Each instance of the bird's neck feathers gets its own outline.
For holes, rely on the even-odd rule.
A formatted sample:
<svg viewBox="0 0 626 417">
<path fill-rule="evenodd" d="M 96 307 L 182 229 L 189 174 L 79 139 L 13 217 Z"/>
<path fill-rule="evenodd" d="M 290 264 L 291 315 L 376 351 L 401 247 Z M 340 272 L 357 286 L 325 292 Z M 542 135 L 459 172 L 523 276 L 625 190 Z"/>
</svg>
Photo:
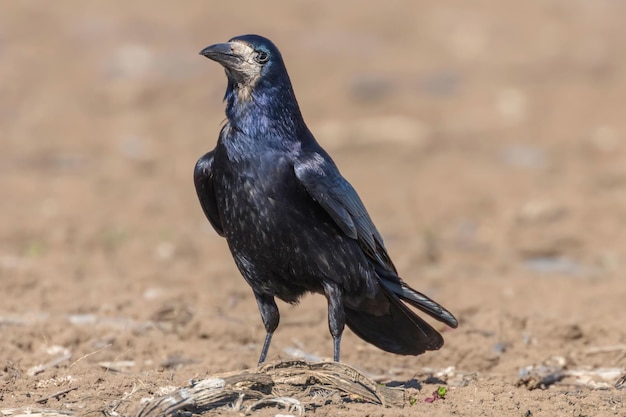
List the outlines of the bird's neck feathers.
<svg viewBox="0 0 626 417">
<path fill-rule="evenodd" d="M 226 115 L 231 126 L 252 138 L 261 136 L 266 137 L 278 136 L 295 140 L 305 137 L 308 130 L 304 121 L 289 79 L 286 74 L 280 77 L 261 77 L 248 84 L 240 84 L 229 77 L 225 98 L 226 104 Z"/>
</svg>

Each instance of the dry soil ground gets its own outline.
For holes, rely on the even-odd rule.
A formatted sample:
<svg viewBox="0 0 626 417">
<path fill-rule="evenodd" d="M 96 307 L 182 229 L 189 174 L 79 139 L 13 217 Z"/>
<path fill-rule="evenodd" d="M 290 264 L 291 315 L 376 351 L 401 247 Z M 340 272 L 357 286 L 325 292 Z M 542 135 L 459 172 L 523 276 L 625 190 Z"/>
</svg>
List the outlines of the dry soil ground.
<svg viewBox="0 0 626 417">
<path fill-rule="evenodd" d="M 197 55 L 204 46 L 252 31 L 272 38 L 282 50 L 308 125 L 361 194 L 405 280 L 449 307 L 461 319 L 458 330 L 442 329 L 447 343 L 440 351 L 413 358 L 383 353 L 346 332 L 342 360 L 381 382 L 406 386 L 418 401 L 401 409 L 351 402 L 310 405 L 306 414 L 355 416 L 626 416 L 626 391 L 613 386 L 626 367 L 626 163 L 626 3 L 614 0 L 478 1 L 389 1 L 372 3 L 321 1 L 261 2 L 47 1 L 4 1 L 0 7 L 0 263 L 0 412 L 53 409 L 84 415 L 135 414 L 141 401 L 194 379 L 255 366 L 264 333 L 252 294 L 235 268 L 223 240 L 212 231 L 196 202 L 191 175 L 196 158 L 214 146 L 223 114 L 224 75 L 219 66 Z M 282 323 L 270 349 L 270 360 L 291 359 L 299 353 L 327 359 L 332 353 L 324 297 L 310 296 L 295 308 L 281 303 Z M 561 370 L 561 381 L 534 389 L 526 367 L 544 364 L 547 371 Z M 441 384 L 449 387 L 446 399 L 430 403 L 423 401 Z M 266 408 L 252 414 L 272 416 L 285 410 Z"/>
</svg>

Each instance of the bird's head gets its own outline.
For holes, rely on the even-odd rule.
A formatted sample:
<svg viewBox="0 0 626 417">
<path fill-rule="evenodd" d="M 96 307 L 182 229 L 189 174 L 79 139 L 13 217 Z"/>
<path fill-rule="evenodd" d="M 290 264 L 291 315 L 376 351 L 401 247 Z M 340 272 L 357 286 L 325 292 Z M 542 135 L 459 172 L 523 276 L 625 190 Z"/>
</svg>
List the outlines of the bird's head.
<svg viewBox="0 0 626 417">
<path fill-rule="evenodd" d="M 256 88 L 259 81 L 263 80 L 274 85 L 278 84 L 284 77 L 288 82 L 288 78 L 280 52 L 270 40 L 257 35 L 243 35 L 232 38 L 228 42 L 212 45 L 203 49 L 200 54 L 221 64 L 225 69 L 227 76 L 242 99 Z"/>
<path fill-rule="evenodd" d="M 225 69 L 228 81 L 225 97 L 226 105 L 226 114 L 230 124 L 252 136 L 251 130 L 271 130 L 284 132 L 286 136 L 297 137 L 300 133 L 307 134 L 308 130 L 303 120 L 289 77 L 279 50 L 269 39 L 256 35 L 245 35 L 232 38 L 228 42 L 212 45 L 202 50 L 200 54 L 221 64 Z M 247 123 L 251 117 L 255 123 Z"/>
</svg>

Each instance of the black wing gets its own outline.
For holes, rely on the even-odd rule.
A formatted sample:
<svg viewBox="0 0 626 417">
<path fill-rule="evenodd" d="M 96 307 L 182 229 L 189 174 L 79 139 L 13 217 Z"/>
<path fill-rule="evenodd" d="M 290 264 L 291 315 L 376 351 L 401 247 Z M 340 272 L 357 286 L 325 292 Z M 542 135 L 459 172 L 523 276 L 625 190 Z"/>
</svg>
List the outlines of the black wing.
<svg viewBox="0 0 626 417">
<path fill-rule="evenodd" d="M 397 273 L 395 268 L 385 249 L 382 237 L 376 229 L 356 191 L 341 175 L 332 160 L 323 152 L 312 151 L 302 155 L 295 161 L 294 168 L 296 176 L 312 198 L 323 207 L 342 231 L 351 238 L 357 240 L 363 250 L 369 257 L 387 270 Z"/>
<path fill-rule="evenodd" d="M 415 307 L 453 328 L 458 327 L 458 321 L 452 314 L 439 304 L 425 295 L 413 289 L 401 280 L 394 276 L 385 275 L 380 277 L 380 283 L 388 292 L 393 294 Z"/>
<path fill-rule="evenodd" d="M 202 208 L 206 216 L 213 227 L 218 234 L 223 237 L 224 233 L 218 211 L 215 193 L 212 168 L 213 160 L 213 151 L 206 154 L 197 161 L 194 171 L 194 182 L 197 194 Z"/>
<path fill-rule="evenodd" d="M 414 290 L 398 277 L 397 272 L 387 253 L 381 236 L 375 227 L 358 195 L 352 186 L 342 177 L 332 160 L 322 151 L 314 151 L 305 154 L 297 160 L 294 166 L 296 176 L 312 198 L 322 206 L 342 231 L 348 236 L 358 241 L 361 247 L 370 259 L 374 260 L 378 266 L 376 270 L 379 282 L 393 301 L 397 297 L 452 327 L 458 327 L 457 319 L 443 307 L 423 294 Z M 417 327 L 432 344 L 428 349 L 438 348 L 442 342 L 441 337 L 428 325 L 416 316 L 412 314 L 409 319 L 414 321 Z M 351 323 L 353 327 L 357 325 L 357 317 L 353 315 Z M 361 336 L 368 340 L 365 336 L 366 332 L 360 331 Z M 427 345 L 419 342 L 420 349 Z"/>
</svg>

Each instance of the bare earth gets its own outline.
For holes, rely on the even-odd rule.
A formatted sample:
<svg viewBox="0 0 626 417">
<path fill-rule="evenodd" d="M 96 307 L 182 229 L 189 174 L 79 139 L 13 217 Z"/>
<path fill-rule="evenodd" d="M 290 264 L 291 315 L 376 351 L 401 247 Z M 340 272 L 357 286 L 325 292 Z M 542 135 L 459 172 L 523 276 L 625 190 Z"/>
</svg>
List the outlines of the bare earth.
<svg viewBox="0 0 626 417">
<path fill-rule="evenodd" d="M 144 401 L 213 374 L 255 368 L 264 332 L 251 291 L 236 270 L 224 241 L 212 231 L 196 200 L 191 174 L 196 159 L 214 146 L 223 116 L 224 75 L 220 67 L 197 54 L 204 46 L 244 33 L 260 33 L 274 40 L 282 50 L 308 125 L 361 195 L 405 281 L 447 306 L 461 320 L 458 330 L 441 328 L 447 342 L 441 350 L 416 357 L 396 356 L 374 349 L 346 330 L 341 360 L 379 383 L 405 387 L 412 398 L 403 408 L 364 403 L 358 398 L 309 398 L 306 415 L 377 416 L 626 416 L 626 390 L 614 386 L 626 368 L 626 150 L 626 3 L 615 1 L 389 1 L 372 3 L 324 1 L 254 2 L 57 1 L 4 1 L 0 15 L 0 278 L 0 416 L 46 409 L 89 415 L 135 415 Z M 326 359 L 333 354 L 324 297 L 310 295 L 298 307 L 280 304 L 282 319 L 269 353 L 269 360 Z M 257 417 L 289 413 L 282 407 L 265 407 L 251 413 Z M 449 388 L 444 400 L 425 402 L 440 385 Z M 242 415 L 222 408 L 211 414 Z"/>
</svg>

